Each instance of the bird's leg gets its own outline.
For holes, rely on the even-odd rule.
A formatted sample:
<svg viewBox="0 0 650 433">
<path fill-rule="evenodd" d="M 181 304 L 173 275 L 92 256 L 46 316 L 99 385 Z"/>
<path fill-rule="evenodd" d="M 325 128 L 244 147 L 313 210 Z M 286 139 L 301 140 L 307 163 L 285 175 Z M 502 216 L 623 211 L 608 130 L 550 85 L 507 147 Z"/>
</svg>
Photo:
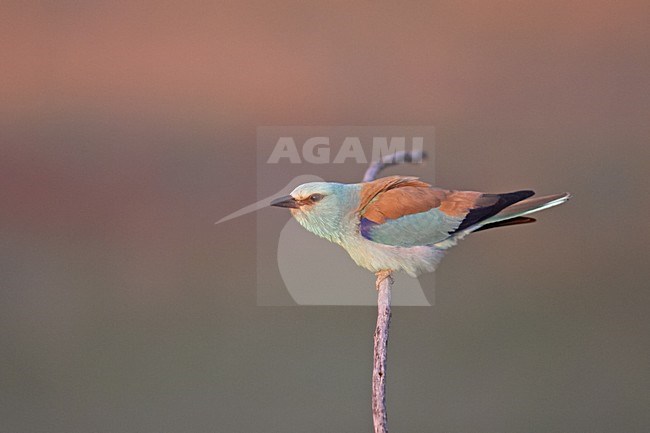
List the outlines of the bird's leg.
<svg viewBox="0 0 650 433">
<path fill-rule="evenodd" d="M 376 290 L 379 290 L 381 284 L 384 280 L 389 279 L 391 284 L 393 283 L 392 272 L 393 271 L 387 270 L 383 270 L 375 273 L 376 277 Z"/>
</svg>

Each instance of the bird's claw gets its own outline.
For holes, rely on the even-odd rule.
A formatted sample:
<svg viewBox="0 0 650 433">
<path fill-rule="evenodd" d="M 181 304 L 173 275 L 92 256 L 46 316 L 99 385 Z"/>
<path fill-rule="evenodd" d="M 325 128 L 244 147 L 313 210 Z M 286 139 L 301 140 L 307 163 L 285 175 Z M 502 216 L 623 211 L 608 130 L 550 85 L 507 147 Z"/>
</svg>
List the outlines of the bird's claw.
<svg viewBox="0 0 650 433">
<path fill-rule="evenodd" d="M 375 274 L 377 278 L 376 281 L 376 290 L 380 290 L 379 289 L 384 280 L 389 279 L 390 279 L 391 284 L 393 283 L 392 272 L 389 270 L 383 270 L 381 271 L 375 273 Z"/>
</svg>

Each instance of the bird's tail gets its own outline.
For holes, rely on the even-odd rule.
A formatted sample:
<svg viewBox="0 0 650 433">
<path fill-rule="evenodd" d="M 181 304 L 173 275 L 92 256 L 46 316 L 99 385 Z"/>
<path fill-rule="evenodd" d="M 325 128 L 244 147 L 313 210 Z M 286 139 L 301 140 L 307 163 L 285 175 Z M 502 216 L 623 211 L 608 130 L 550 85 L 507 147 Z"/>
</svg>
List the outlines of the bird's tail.
<svg viewBox="0 0 650 433">
<path fill-rule="evenodd" d="M 559 205 L 567 201 L 571 197 L 568 192 L 540 197 L 530 198 L 516 203 L 507 207 L 495 215 L 484 220 L 479 223 L 479 228 L 482 226 L 504 222 L 518 218 L 552 207 Z"/>
<path fill-rule="evenodd" d="M 484 230 L 497 227 L 530 223 L 537 221 L 532 218 L 526 217 L 526 215 L 559 205 L 565 202 L 571 197 L 569 193 L 560 193 L 541 197 L 531 198 L 517 202 L 505 208 L 496 214 L 479 222 L 463 231 L 458 238 L 461 238 L 472 232 Z"/>
<path fill-rule="evenodd" d="M 456 232 L 453 240 L 456 242 L 470 233 L 498 227 L 530 223 L 537 221 L 532 218 L 526 217 L 526 215 L 559 205 L 567 201 L 571 197 L 568 192 L 540 197 L 530 198 L 517 202 L 503 209 L 497 213 L 476 223 Z"/>
<path fill-rule="evenodd" d="M 489 217 L 474 223 L 453 233 L 450 237 L 435 245 L 441 249 L 446 249 L 452 246 L 469 234 L 476 231 L 485 230 L 490 228 L 513 225 L 531 223 L 536 220 L 525 216 L 566 202 L 571 197 L 568 192 L 540 197 L 524 199 L 506 207 L 497 213 Z"/>
</svg>

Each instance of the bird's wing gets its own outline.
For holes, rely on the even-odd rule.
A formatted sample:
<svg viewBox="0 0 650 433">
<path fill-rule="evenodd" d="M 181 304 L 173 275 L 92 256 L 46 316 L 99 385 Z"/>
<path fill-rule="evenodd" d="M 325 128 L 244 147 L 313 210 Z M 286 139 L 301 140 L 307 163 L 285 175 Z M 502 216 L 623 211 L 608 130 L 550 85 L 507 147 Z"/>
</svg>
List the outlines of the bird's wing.
<svg viewBox="0 0 650 433">
<path fill-rule="evenodd" d="M 387 245 L 409 247 L 420 245 L 432 245 L 449 238 L 454 232 L 467 229 L 496 214 L 508 206 L 532 195 L 533 191 L 522 191 L 505 194 L 487 194 L 471 191 L 454 191 L 435 188 L 428 184 L 411 177 L 392 176 L 364 184 L 361 193 L 361 200 L 357 210 L 360 218 L 360 233 L 366 239 Z"/>
</svg>

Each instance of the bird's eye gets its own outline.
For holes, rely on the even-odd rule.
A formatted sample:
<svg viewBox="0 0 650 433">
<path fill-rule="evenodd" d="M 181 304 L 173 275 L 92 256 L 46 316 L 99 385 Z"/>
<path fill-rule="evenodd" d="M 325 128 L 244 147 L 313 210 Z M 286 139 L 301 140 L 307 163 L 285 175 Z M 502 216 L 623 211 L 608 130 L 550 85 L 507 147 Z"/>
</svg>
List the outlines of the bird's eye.
<svg viewBox="0 0 650 433">
<path fill-rule="evenodd" d="M 313 194 L 309 197 L 310 201 L 315 202 L 320 201 L 324 196 L 321 194 L 315 193 L 317 194 Z"/>
</svg>

